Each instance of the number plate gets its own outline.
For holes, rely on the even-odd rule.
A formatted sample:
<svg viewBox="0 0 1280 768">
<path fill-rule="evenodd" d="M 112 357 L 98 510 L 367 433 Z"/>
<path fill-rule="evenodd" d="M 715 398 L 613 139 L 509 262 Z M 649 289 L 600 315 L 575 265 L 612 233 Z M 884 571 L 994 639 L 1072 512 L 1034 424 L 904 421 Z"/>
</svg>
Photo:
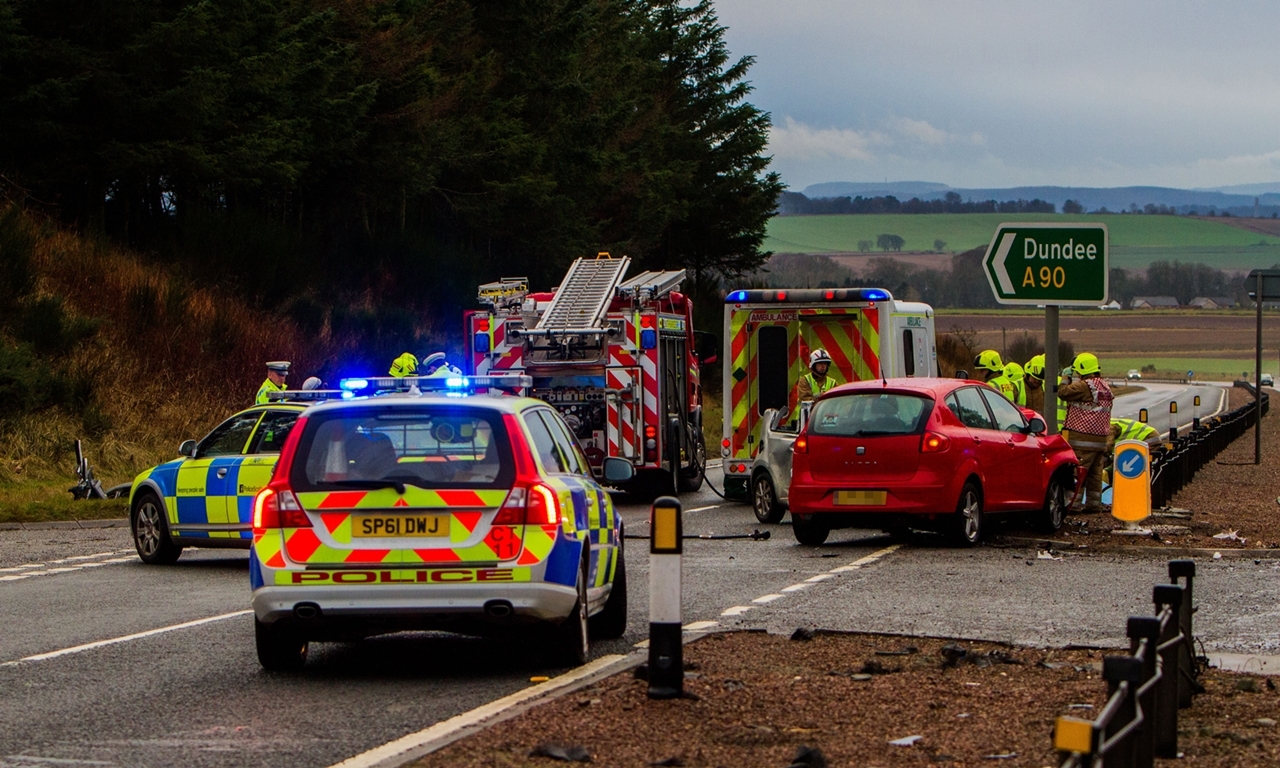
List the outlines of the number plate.
<svg viewBox="0 0 1280 768">
<path fill-rule="evenodd" d="M 449 534 L 449 515 L 412 515 L 365 514 L 352 516 L 352 538 L 400 538 L 443 537 Z"/>
<path fill-rule="evenodd" d="M 835 491 L 835 504 L 842 506 L 881 506 L 886 504 L 887 491 Z"/>
</svg>

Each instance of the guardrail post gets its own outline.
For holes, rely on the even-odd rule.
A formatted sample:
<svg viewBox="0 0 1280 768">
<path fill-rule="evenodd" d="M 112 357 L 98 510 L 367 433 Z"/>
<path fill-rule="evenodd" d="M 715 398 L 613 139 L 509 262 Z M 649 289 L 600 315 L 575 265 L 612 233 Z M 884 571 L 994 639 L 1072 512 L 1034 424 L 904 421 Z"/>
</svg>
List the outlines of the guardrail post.
<svg viewBox="0 0 1280 768">
<path fill-rule="evenodd" d="M 1193 583 L 1197 567 L 1193 560 L 1172 560 L 1167 564 L 1172 584 L 1178 584 L 1180 579 L 1185 579 L 1185 583 L 1181 585 L 1183 590 L 1182 602 L 1179 612 L 1179 627 L 1184 640 L 1180 647 L 1178 663 L 1178 708 L 1188 708 L 1192 703 L 1194 671 L 1194 639 L 1193 626 L 1194 600 Z"/>
<path fill-rule="evenodd" d="M 652 503 L 650 519 L 650 633 L 648 671 L 648 697 L 654 699 L 682 698 L 684 677 L 683 660 L 681 596 L 682 547 L 682 506 L 676 498 L 660 497 Z"/>
<path fill-rule="evenodd" d="M 1115 696 L 1121 685 L 1127 683 L 1127 693 L 1122 699 L 1113 716 L 1107 724 L 1104 733 L 1104 742 L 1112 738 L 1136 718 L 1136 699 L 1135 694 L 1143 675 L 1142 663 L 1139 659 L 1128 656 L 1114 656 L 1103 658 L 1103 677 L 1108 683 L 1108 698 Z M 1103 757 L 1104 763 L 1108 768 L 1134 768 L 1135 740 L 1132 734 L 1114 745 Z"/>
<path fill-rule="evenodd" d="M 1162 758 L 1177 758 L 1179 678 L 1181 674 L 1179 659 L 1182 648 L 1180 614 L 1184 596 L 1182 586 L 1174 584 L 1162 584 L 1154 586 L 1153 599 L 1157 615 L 1163 617 L 1159 643 L 1159 654 L 1161 666 L 1161 679 L 1157 686 L 1155 701 L 1155 756 Z"/>
<path fill-rule="evenodd" d="M 1155 704 L 1155 684 L 1151 683 L 1157 672 L 1157 645 L 1160 632 L 1159 618 L 1145 616 L 1130 616 L 1127 621 L 1126 633 L 1130 641 L 1131 655 L 1141 661 L 1143 675 L 1139 686 L 1148 688 L 1145 692 L 1137 694 L 1137 703 L 1141 709 L 1143 721 L 1134 738 L 1134 764 L 1140 768 L 1151 768 L 1154 764 Z"/>
</svg>

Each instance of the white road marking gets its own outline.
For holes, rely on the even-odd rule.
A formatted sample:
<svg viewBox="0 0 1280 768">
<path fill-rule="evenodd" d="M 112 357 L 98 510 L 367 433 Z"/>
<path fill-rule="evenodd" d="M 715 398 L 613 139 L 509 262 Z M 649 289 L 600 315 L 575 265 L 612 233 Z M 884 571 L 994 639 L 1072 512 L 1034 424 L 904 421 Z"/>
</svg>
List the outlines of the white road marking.
<svg viewBox="0 0 1280 768">
<path fill-rule="evenodd" d="M 868 565 L 877 561 L 899 549 L 904 545 L 900 544 L 894 544 L 863 557 L 849 564 L 852 566 L 863 566 Z"/>
<path fill-rule="evenodd" d="M 683 626 L 681 630 L 688 632 L 695 632 L 713 628 L 719 625 L 719 621 L 709 620 L 704 620 L 691 623 Z"/>
<path fill-rule="evenodd" d="M 238 611 L 177 624 L 106 640 L 97 641 L 54 651 L 28 656 L 17 660 L 0 663 L 0 666 L 14 666 L 25 663 L 37 662 L 74 654 L 170 632 L 252 614 L 252 610 Z"/>
<path fill-rule="evenodd" d="M 776 594 L 768 594 L 754 599 L 750 602 L 758 604 L 765 604 L 784 597 L 784 595 L 774 593 Z"/>
<path fill-rule="evenodd" d="M 727 616 L 739 616 L 751 610 L 753 606 L 734 606 L 727 609 L 720 614 L 722 617 Z"/>
<path fill-rule="evenodd" d="M 788 593 L 797 592 L 807 588 L 810 586 L 808 583 L 799 583 L 797 584 L 791 585 L 781 590 L 784 593 Z"/>
<path fill-rule="evenodd" d="M 433 742 L 441 741 L 463 730 L 472 728 L 526 702 L 574 684 L 626 658 L 617 654 L 604 656 L 550 680 L 527 688 L 436 724 L 335 764 L 329 768 L 372 768 L 383 765 L 400 765 L 428 753 L 419 750 Z"/>
<path fill-rule="evenodd" d="M 28 578 L 72 572 L 111 564 L 136 561 L 134 550 L 122 550 L 120 551 L 99 553 L 92 555 L 70 557 L 44 563 L 30 564 L 0 569 L 0 573 L 7 574 L 0 577 L 0 582 L 24 580 Z M 112 557 L 112 555 L 128 554 L 124 557 Z"/>
<path fill-rule="evenodd" d="M 811 583 L 815 583 L 823 581 L 834 577 L 831 575 L 833 574 L 828 573 L 824 574 L 819 574 L 809 578 L 804 581 Z"/>
<path fill-rule="evenodd" d="M 686 513 L 690 513 L 704 511 L 719 508 L 723 506 L 723 504 L 716 504 L 714 505 L 705 506 L 686 510 Z"/>
</svg>

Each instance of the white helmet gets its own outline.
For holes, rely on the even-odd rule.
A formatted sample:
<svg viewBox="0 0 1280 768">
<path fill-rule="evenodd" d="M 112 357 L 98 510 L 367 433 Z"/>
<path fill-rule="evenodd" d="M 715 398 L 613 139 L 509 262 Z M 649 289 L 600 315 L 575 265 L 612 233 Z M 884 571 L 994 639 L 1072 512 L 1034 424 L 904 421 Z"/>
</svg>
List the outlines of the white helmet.
<svg viewBox="0 0 1280 768">
<path fill-rule="evenodd" d="M 303 391 L 310 391 L 320 389 L 323 387 L 323 382 L 319 377 L 312 376 L 305 381 L 302 387 Z"/>
<path fill-rule="evenodd" d="M 809 358 L 809 367 L 812 371 L 816 365 L 820 363 L 832 364 L 832 359 L 826 350 L 822 348 L 818 348 L 812 352 Z"/>
</svg>

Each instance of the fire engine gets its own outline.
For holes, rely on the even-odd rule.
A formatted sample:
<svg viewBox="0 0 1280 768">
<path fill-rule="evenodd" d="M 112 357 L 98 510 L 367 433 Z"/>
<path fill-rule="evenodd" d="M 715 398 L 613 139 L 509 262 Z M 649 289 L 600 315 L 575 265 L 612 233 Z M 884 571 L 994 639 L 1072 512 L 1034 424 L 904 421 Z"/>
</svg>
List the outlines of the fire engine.
<svg viewBox="0 0 1280 768">
<path fill-rule="evenodd" d="M 624 280 L 631 259 L 602 253 L 593 258 L 576 259 L 555 291 L 531 292 L 526 277 L 509 277 L 479 286 L 478 299 L 485 309 L 465 312 L 464 322 L 471 350 L 465 365 L 470 374 L 523 374 L 533 378 L 529 394 L 555 406 L 577 437 L 595 473 L 600 477 L 605 457 L 624 457 L 636 467 L 636 479 L 627 487 L 656 493 L 693 492 L 702 486 L 706 457 L 703 439 L 701 390 L 695 348 L 691 301 L 678 291 L 686 271 L 648 271 Z"/>
<path fill-rule="evenodd" d="M 806 371 L 810 351 L 823 347 L 833 359 L 830 372 L 839 384 L 884 377 L 935 377 L 937 372 L 933 308 L 924 303 L 896 301 L 887 290 L 872 288 L 843 289 L 780 289 L 734 290 L 726 296 L 724 310 L 724 344 L 723 389 L 725 400 L 722 444 L 726 498 L 746 500 L 762 441 L 762 426 L 767 413 L 794 426 L 799 423 L 797 384 Z M 789 475 L 789 454 L 786 468 L 775 468 L 780 492 Z"/>
</svg>

